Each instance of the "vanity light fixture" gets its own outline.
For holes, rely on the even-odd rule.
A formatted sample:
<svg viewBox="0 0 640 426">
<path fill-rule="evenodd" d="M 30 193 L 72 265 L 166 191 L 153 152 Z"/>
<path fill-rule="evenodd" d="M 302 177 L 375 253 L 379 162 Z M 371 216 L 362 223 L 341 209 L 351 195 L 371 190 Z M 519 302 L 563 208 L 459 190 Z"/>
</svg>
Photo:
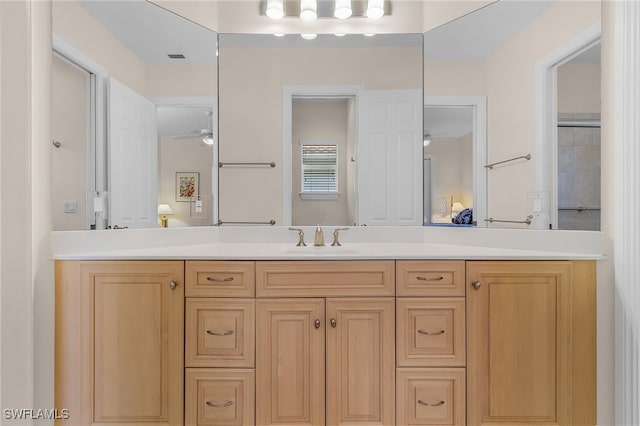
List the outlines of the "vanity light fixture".
<svg viewBox="0 0 640 426">
<path fill-rule="evenodd" d="M 364 33 L 363 35 L 367 37 L 372 37 L 376 34 L 372 33 Z"/>
<path fill-rule="evenodd" d="M 269 18 L 274 19 L 281 19 L 285 16 L 284 9 L 284 0 L 268 0 L 267 3 L 266 14 Z"/>
<path fill-rule="evenodd" d="M 276 37 L 283 37 L 286 35 L 283 33 L 274 33 L 273 35 Z"/>
<path fill-rule="evenodd" d="M 317 38 L 317 34 L 306 33 L 302 33 L 304 34 L 301 34 L 301 37 L 306 40 L 312 40 L 316 38 Z"/>
<path fill-rule="evenodd" d="M 384 16 L 384 0 L 368 0 L 367 8 L 365 14 L 367 18 L 374 19 L 378 19 Z"/>
<path fill-rule="evenodd" d="M 168 220 L 167 215 L 172 215 L 174 214 L 171 208 L 168 204 L 160 204 L 158 207 L 157 214 L 162 216 L 160 217 L 161 223 L 161 227 L 166 228 L 168 227 Z"/>
<path fill-rule="evenodd" d="M 301 0 L 300 7 L 300 19 L 304 21 L 312 21 L 317 19 L 317 0 Z"/>
<path fill-rule="evenodd" d="M 431 134 L 427 132 L 424 136 L 423 141 L 423 143 L 424 147 L 428 146 L 431 142 Z"/>
<path fill-rule="evenodd" d="M 351 0 L 335 0 L 334 16 L 339 19 L 345 19 L 349 18 L 352 14 Z"/>
<path fill-rule="evenodd" d="M 335 33 L 334 36 L 338 37 L 342 37 L 346 35 L 346 33 Z"/>
<path fill-rule="evenodd" d="M 213 145 L 214 143 L 213 135 L 209 133 L 208 135 L 203 136 L 202 141 L 205 145 Z"/>
</svg>

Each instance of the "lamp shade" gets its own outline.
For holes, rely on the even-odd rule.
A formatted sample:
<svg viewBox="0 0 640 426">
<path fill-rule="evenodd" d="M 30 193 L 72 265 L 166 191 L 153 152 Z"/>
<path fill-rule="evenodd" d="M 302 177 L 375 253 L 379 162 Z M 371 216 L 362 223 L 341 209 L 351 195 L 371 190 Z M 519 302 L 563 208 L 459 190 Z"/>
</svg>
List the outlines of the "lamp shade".
<svg viewBox="0 0 640 426">
<path fill-rule="evenodd" d="M 158 207 L 157 215 L 172 215 L 174 214 L 171 208 L 168 204 L 160 204 Z"/>
</svg>

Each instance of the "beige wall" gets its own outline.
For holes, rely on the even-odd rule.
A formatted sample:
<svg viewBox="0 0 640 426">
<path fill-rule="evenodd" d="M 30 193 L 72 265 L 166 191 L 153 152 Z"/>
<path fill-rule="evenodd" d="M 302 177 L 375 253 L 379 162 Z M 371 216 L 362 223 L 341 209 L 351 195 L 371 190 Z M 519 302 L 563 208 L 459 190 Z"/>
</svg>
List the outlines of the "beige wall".
<svg viewBox="0 0 640 426">
<path fill-rule="evenodd" d="M 601 68 L 600 63 L 567 63 L 558 67 L 557 76 L 558 102 L 558 113 L 599 113 L 601 109 Z"/>
<path fill-rule="evenodd" d="M 292 164 L 292 225 L 351 225 L 354 221 L 354 216 L 348 217 L 348 201 L 353 198 L 353 183 L 348 180 L 347 167 L 354 168 L 351 162 L 347 161 L 347 152 L 351 150 L 347 146 L 349 142 L 353 143 L 353 139 L 349 134 L 349 103 L 347 99 L 331 101 L 293 101 Z M 338 146 L 338 186 L 339 198 L 335 200 L 318 200 L 302 199 L 299 194 L 301 190 L 301 141 L 335 142 Z"/>
<path fill-rule="evenodd" d="M 169 227 L 213 225 L 212 206 L 212 176 L 213 146 L 204 146 L 200 138 L 177 140 L 170 137 L 160 137 L 158 149 L 159 164 L 158 171 L 159 175 L 158 184 L 158 204 L 168 204 L 172 209 L 174 215 L 168 216 L 169 222 Z M 176 202 L 176 172 L 199 172 L 199 194 L 204 198 L 206 218 L 190 218 L 190 202 Z"/>
<path fill-rule="evenodd" d="M 59 148 L 51 147 L 52 154 L 52 193 L 53 227 L 57 230 L 71 230 L 88 229 L 85 211 L 87 184 L 86 180 L 88 135 L 88 74 L 80 70 L 64 60 L 54 55 L 52 65 L 52 97 L 55 101 L 55 105 L 52 109 L 52 139 L 61 143 Z M 64 213 L 64 201 L 75 201 L 77 206 L 76 213 Z"/>
<path fill-rule="evenodd" d="M 488 162 L 494 162 L 530 153 L 534 154 L 536 150 L 534 138 L 535 102 L 534 71 L 537 62 L 568 41 L 600 20 L 600 3 L 593 1 L 559 1 L 549 8 L 526 28 L 492 56 L 487 63 L 488 133 Z M 527 193 L 535 190 L 535 162 L 539 160 L 534 157 L 531 161 L 511 163 L 507 166 L 495 168 L 488 172 L 488 216 L 514 220 L 523 220 L 529 213 Z"/>
<path fill-rule="evenodd" d="M 317 48 L 313 49 L 228 47 L 220 46 L 220 85 L 219 89 L 220 109 L 220 162 L 277 162 L 278 168 L 224 168 L 220 170 L 220 218 L 227 221 L 261 221 L 275 219 L 277 223 L 282 223 L 282 166 L 282 91 L 284 85 L 362 85 L 367 89 L 413 89 L 421 87 L 422 54 L 420 47 L 368 48 Z"/>
<path fill-rule="evenodd" d="M 74 1 L 52 1 L 53 25 L 53 33 L 82 52 L 109 71 L 110 75 L 138 93 L 144 94 L 146 86 L 145 81 L 145 67 L 143 62 L 108 31 L 94 18 Z"/>
<path fill-rule="evenodd" d="M 534 72 L 536 63 L 565 43 L 600 20 L 600 1 L 558 1 L 484 62 L 465 62 L 425 63 L 425 95 L 470 96 L 487 96 L 487 163 L 495 162 L 518 156 L 535 153 L 534 129 L 535 123 L 535 85 Z M 529 213 L 527 193 L 535 190 L 535 159 L 528 161 L 516 162 L 488 171 L 487 189 L 488 197 L 488 216 L 508 220 L 523 220 Z M 596 78 L 595 70 L 584 67 L 579 72 L 581 80 Z M 581 92 L 579 102 L 586 102 L 583 107 L 592 107 L 596 101 L 592 96 L 585 100 L 585 94 Z M 565 83 L 566 79 L 559 82 L 567 90 L 571 90 Z M 495 224 L 494 226 L 515 226 Z"/>
</svg>

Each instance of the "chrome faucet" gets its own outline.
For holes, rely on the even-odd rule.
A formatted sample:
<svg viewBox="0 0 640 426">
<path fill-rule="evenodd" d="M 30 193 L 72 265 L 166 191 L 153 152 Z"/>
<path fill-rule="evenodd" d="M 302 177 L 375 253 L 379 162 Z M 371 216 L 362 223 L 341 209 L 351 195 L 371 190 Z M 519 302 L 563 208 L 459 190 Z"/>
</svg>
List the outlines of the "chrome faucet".
<svg viewBox="0 0 640 426">
<path fill-rule="evenodd" d="M 314 245 L 315 246 L 325 246 L 323 230 L 322 229 L 318 224 L 315 232 Z"/>
<path fill-rule="evenodd" d="M 304 232 L 302 229 L 298 228 L 290 228 L 292 227 L 288 228 L 291 231 L 297 231 L 299 236 L 299 239 L 297 244 L 295 245 L 298 246 L 306 246 L 306 244 L 304 241 Z"/>
</svg>

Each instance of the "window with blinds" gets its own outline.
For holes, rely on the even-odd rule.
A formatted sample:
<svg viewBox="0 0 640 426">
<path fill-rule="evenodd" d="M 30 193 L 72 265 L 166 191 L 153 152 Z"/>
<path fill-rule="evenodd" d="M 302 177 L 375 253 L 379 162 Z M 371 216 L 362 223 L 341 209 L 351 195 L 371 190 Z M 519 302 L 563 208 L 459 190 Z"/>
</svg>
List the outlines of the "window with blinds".
<svg viewBox="0 0 640 426">
<path fill-rule="evenodd" d="M 303 143 L 301 146 L 302 166 L 302 194 L 316 194 L 337 193 L 338 187 L 338 159 L 337 144 L 307 144 Z"/>
</svg>

